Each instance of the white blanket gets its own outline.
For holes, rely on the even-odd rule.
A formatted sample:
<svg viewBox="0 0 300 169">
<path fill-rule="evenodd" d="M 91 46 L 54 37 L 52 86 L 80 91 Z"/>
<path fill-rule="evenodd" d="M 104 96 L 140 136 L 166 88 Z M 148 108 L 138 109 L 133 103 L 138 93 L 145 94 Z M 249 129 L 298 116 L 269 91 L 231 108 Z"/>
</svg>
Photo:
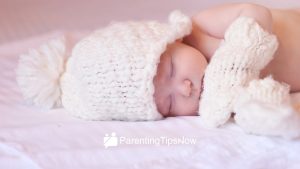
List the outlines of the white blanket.
<svg viewBox="0 0 300 169">
<path fill-rule="evenodd" d="M 247 135 L 235 124 L 230 123 L 219 129 L 205 129 L 201 123 L 201 117 L 174 117 L 159 121 L 152 122 L 86 121 L 68 116 L 64 109 L 46 111 L 26 105 L 23 100 L 15 81 L 15 70 L 19 53 L 25 52 L 28 48 L 37 46 L 51 37 L 60 36 L 59 32 L 53 33 L 0 47 L 0 168 L 7 169 L 92 169 L 98 168 L 123 169 L 131 168 L 140 169 L 161 169 L 165 168 L 180 169 L 184 168 L 221 169 L 300 169 L 300 139 L 291 141 L 279 138 Z M 196 144 L 181 143 L 168 145 L 160 140 L 160 146 L 153 143 L 143 144 L 141 142 L 121 144 L 121 138 L 154 139 L 165 138 L 171 140 L 186 138 L 196 140 Z M 113 147 L 114 142 L 110 142 L 111 147 L 105 148 L 104 144 L 105 134 L 110 134 L 115 133 L 120 145 Z"/>
</svg>

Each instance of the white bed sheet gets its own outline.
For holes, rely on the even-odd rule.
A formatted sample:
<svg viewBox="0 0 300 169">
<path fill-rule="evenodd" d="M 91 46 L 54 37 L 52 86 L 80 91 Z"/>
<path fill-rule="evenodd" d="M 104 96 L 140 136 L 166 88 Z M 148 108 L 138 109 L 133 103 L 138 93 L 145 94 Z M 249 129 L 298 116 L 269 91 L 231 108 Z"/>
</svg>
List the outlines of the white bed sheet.
<svg viewBox="0 0 300 169">
<path fill-rule="evenodd" d="M 1 46 L 0 51 L 0 169 L 7 169 L 97 169 L 125 169 L 129 168 L 142 169 L 162 169 L 166 168 L 179 169 L 185 168 L 218 169 L 288 169 L 300 169 L 300 140 L 291 141 L 273 137 L 264 137 L 245 134 L 232 122 L 220 129 L 206 129 L 202 127 L 200 117 L 173 117 L 160 121 L 150 122 L 86 121 L 69 116 L 64 109 L 58 109 L 47 111 L 25 105 L 15 81 L 15 70 L 19 53 L 25 52 L 28 48 L 37 46 L 51 37 L 59 36 L 62 32 L 53 32 L 42 36 Z M 144 138 L 146 137 L 157 138 L 161 136 L 171 138 L 179 138 L 183 136 L 196 139 L 196 145 L 186 145 L 182 144 L 169 146 L 165 145 L 123 145 L 105 148 L 103 144 L 103 137 L 114 132 L 119 136 L 131 138 L 136 137 Z"/>
</svg>

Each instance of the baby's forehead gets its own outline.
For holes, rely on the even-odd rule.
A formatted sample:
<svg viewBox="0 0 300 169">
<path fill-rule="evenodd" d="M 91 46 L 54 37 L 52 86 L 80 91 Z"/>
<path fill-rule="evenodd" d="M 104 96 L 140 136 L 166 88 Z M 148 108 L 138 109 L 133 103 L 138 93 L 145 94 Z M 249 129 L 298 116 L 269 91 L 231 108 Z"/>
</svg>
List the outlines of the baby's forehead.
<svg viewBox="0 0 300 169">
<path fill-rule="evenodd" d="M 161 55 L 160 57 L 161 57 L 167 54 L 173 53 L 177 51 L 178 51 L 178 49 L 182 48 L 182 43 L 180 42 L 174 41 L 176 42 L 169 43 L 166 47 L 164 51 Z"/>
</svg>

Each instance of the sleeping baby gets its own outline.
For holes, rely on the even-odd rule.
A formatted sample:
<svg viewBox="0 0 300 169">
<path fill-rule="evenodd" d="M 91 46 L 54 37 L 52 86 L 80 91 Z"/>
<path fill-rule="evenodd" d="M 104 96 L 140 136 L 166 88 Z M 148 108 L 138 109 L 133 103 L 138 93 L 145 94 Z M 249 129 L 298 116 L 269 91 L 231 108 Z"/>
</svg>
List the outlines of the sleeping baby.
<svg viewBox="0 0 300 169">
<path fill-rule="evenodd" d="M 268 8 L 253 4 L 226 4 L 202 11 L 190 18 L 179 11 L 174 11 L 170 14 L 168 24 L 156 21 L 140 21 L 114 22 L 104 28 L 97 30 L 77 43 L 69 50 L 70 43 L 66 37 L 55 39 L 37 49 L 33 49 L 20 57 L 17 73 L 17 82 L 26 101 L 32 104 L 46 108 L 63 107 L 72 115 L 89 120 L 111 120 L 142 121 L 157 120 L 171 116 L 192 116 L 201 115 L 208 126 L 216 127 L 222 125 L 231 117 L 232 113 L 238 111 L 247 100 L 258 100 L 264 103 L 274 105 L 287 105 L 289 101 L 289 92 L 295 92 L 300 91 L 300 81 L 298 73 L 300 69 L 300 50 L 298 43 L 300 36 L 298 29 L 300 25 L 300 10 L 294 9 L 281 10 Z M 258 126 L 250 126 L 253 131 L 248 132 L 260 134 L 269 134 L 275 127 L 262 132 L 253 129 Z M 236 114 L 240 122 L 247 125 L 246 116 Z"/>
</svg>

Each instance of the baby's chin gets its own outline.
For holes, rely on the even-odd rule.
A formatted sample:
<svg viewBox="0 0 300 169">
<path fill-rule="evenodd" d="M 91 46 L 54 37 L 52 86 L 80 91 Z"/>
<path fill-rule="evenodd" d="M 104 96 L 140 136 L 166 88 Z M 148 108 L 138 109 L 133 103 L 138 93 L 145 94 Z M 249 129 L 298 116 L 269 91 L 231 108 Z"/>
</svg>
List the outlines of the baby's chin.
<svg viewBox="0 0 300 169">
<path fill-rule="evenodd" d="M 163 117 L 170 117 L 185 116 L 197 116 L 198 114 L 198 108 L 196 109 L 195 110 L 183 113 L 169 113 L 165 116 Z"/>
</svg>

